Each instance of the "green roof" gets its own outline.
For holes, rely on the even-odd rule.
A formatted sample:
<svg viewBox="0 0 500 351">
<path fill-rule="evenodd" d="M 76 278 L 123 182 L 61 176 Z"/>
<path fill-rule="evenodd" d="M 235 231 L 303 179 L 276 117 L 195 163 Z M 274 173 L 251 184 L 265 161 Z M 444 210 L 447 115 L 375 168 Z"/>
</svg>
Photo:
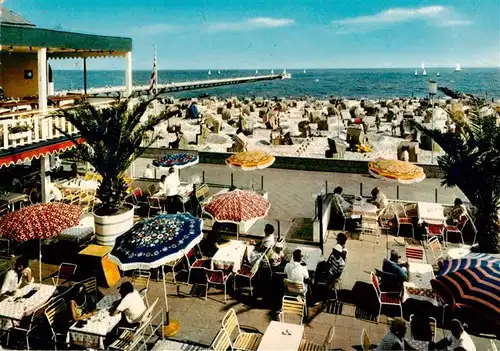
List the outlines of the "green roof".
<svg viewBox="0 0 500 351">
<path fill-rule="evenodd" d="M 5 46 L 19 46 L 40 48 L 50 48 L 49 52 L 65 52 L 70 50 L 93 51 L 112 51 L 127 52 L 132 50 L 132 38 L 95 35 L 86 34 L 62 31 L 45 29 L 27 26 L 18 26 L 6 25 L 2 23 L 0 29 L 0 45 Z"/>
</svg>

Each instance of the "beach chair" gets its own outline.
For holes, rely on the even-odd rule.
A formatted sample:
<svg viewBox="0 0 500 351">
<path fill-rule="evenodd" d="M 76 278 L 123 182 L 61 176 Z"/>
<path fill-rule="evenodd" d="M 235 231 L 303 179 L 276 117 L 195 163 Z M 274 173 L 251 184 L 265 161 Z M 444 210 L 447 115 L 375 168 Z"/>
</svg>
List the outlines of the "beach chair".
<svg viewBox="0 0 500 351">
<path fill-rule="evenodd" d="M 231 345 L 232 349 L 252 351 L 257 349 L 259 345 L 262 338 L 262 334 L 258 333 L 248 332 L 244 332 L 241 330 L 239 322 L 234 309 L 230 309 L 226 314 L 222 320 L 222 326 L 229 338 Z"/>
</svg>

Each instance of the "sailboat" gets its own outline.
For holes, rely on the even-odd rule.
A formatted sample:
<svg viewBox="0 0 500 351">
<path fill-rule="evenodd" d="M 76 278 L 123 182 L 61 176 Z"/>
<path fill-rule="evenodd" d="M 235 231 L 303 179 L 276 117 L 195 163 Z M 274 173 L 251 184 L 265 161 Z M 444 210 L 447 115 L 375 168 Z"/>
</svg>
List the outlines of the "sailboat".
<svg viewBox="0 0 500 351">
<path fill-rule="evenodd" d="M 272 68 L 271 70 L 271 74 L 274 74 L 274 70 Z"/>
<path fill-rule="evenodd" d="M 303 73 L 306 74 L 306 69 L 305 70 L 304 68 Z"/>
<path fill-rule="evenodd" d="M 440 76 L 440 72 L 438 70 L 437 74 L 438 78 Z"/>
<path fill-rule="evenodd" d="M 208 75 L 211 75 L 211 70 L 209 70 L 208 73 Z"/>
<path fill-rule="evenodd" d="M 419 71 L 415 70 L 414 76 L 418 76 L 418 72 Z"/>
<path fill-rule="evenodd" d="M 219 76 L 221 73 L 221 71 L 219 69 L 218 72 Z"/>
<path fill-rule="evenodd" d="M 456 72 L 460 72 L 461 70 L 459 63 L 458 64 L 457 62 L 456 67 L 454 71 Z"/>
<path fill-rule="evenodd" d="M 425 69 L 424 67 L 422 74 L 424 76 L 428 75 L 427 74 Z"/>
<path fill-rule="evenodd" d="M 258 74 L 259 73 L 258 69 L 256 69 L 255 74 Z"/>
</svg>

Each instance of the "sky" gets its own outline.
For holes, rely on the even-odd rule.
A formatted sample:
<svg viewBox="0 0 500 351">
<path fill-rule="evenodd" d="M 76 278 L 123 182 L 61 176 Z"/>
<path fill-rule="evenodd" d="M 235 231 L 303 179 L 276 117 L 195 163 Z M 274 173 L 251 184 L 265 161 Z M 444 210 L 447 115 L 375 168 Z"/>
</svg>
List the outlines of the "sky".
<svg viewBox="0 0 500 351">
<path fill-rule="evenodd" d="M 428 67 L 454 67 L 458 61 L 462 67 L 500 67 L 500 0 L 455 0 L 451 1 L 371 0 L 180 0 L 5 0 L 3 5 L 43 28 L 58 29 L 96 34 L 131 37 L 133 41 L 133 69 L 151 69 L 153 60 L 153 46 L 157 45 L 159 69 L 215 69 L 298 68 L 419 68 L 423 62 Z M 124 69 L 124 59 L 89 59 L 88 69 Z M 79 63 L 74 60 L 57 62 L 56 68 L 76 69 Z"/>
</svg>

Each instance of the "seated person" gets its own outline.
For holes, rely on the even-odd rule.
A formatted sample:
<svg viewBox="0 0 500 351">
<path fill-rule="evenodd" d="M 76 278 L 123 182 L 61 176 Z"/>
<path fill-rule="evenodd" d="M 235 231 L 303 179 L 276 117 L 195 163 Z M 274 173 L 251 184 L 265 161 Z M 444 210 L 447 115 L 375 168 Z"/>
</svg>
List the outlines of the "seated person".
<svg viewBox="0 0 500 351">
<path fill-rule="evenodd" d="M 120 300 L 116 302 L 110 310 L 110 315 L 113 316 L 123 313 L 122 318 L 118 325 L 118 326 L 128 328 L 133 328 L 137 327 L 143 314 L 146 310 L 146 306 L 142 298 L 137 290 L 135 290 L 131 282 L 125 281 L 119 288 L 119 292 L 121 296 Z"/>
<path fill-rule="evenodd" d="M 14 295 L 19 288 L 24 284 L 32 284 L 34 281 L 31 270 L 28 265 L 29 265 L 29 261 L 26 259 L 21 257 L 16 260 L 14 267 L 7 272 L 5 276 L 4 281 L 0 290 L 0 295 L 5 295 L 10 296 Z"/>
<path fill-rule="evenodd" d="M 283 250 L 284 246 L 282 242 L 277 242 L 274 247 L 274 249 L 269 260 L 271 267 L 275 268 L 280 266 L 283 262 L 284 254 Z"/>
<path fill-rule="evenodd" d="M 46 189 L 49 194 L 48 198 L 50 202 L 51 201 L 60 201 L 64 198 L 63 197 L 61 190 L 54 185 L 54 183 L 48 183 Z"/>
<path fill-rule="evenodd" d="M 378 187 L 376 187 L 372 189 L 371 193 L 372 197 L 369 201 L 371 203 L 377 206 L 378 209 L 380 210 L 388 206 L 388 200 L 386 196 L 380 191 Z"/>
<path fill-rule="evenodd" d="M 144 170 L 143 178 L 154 178 L 154 171 L 151 169 L 150 164 L 147 164 L 146 167 L 145 172 Z"/>
<path fill-rule="evenodd" d="M 346 260 L 347 253 L 347 249 L 345 247 L 347 240 L 347 236 L 345 233 L 341 232 L 336 237 L 337 244 L 341 246 L 342 248 L 342 253 L 344 261 Z"/>
<path fill-rule="evenodd" d="M 467 210 L 465 206 L 460 198 L 456 198 L 454 201 L 454 206 L 450 212 L 448 213 L 447 218 L 446 220 L 447 224 L 452 225 L 457 224 L 462 216 L 466 216 L 467 214 Z"/>
<path fill-rule="evenodd" d="M 156 186 L 157 191 L 156 192 L 154 195 L 155 196 L 165 196 L 166 193 L 165 188 L 165 181 L 167 177 L 165 174 L 163 174 L 160 179 Z"/>
<path fill-rule="evenodd" d="M 284 271 L 288 280 L 299 282 L 304 282 L 306 285 L 309 281 L 309 273 L 305 263 L 301 262 L 302 260 L 302 254 L 300 249 L 296 249 L 293 253 L 293 260 L 286 264 Z"/>
<path fill-rule="evenodd" d="M 445 349 L 453 351 L 477 351 L 473 341 L 469 335 L 465 330 L 461 322 L 457 319 L 453 319 L 451 323 L 451 335 L 443 339 L 436 343 L 432 342 L 429 343 L 429 350 L 438 350 Z"/>
<path fill-rule="evenodd" d="M 343 189 L 339 186 L 335 188 L 333 192 L 334 201 L 336 201 L 337 205 L 342 209 L 344 213 L 348 212 L 351 208 L 352 206 L 353 205 L 345 200 L 341 195 L 343 190 Z"/>
<path fill-rule="evenodd" d="M 255 245 L 254 250 L 247 254 L 247 258 L 248 262 L 252 265 L 258 260 L 267 249 L 272 247 L 275 243 L 274 228 L 271 224 L 266 224 L 264 231 L 265 236 L 260 243 L 256 243 L 252 241 L 250 242 Z"/>
<path fill-rule="evenodd" d="M 327 261 L 328 265 L 328 284 L 335 282 L 339 279 L 345 267 L 345 262 L 343 254 L 343 249 L 340 244 L 336 244 L 333 248 L 331 253 Z"/>
<path fill-rule="evenodd" d="M 408 277 L 408 269 L 409 265 L 408 262 L 402 263 L 398 262 L 400 257 L 396 250 L 391 250 L 390 259 L 384 258 L 382 267 L 382 271 L 386 273 L 392 274 L 391 278 L 388 276 L 382 276 L 382 280 L 381 284 L 384 291 L 400 291 L 402 287 L 404 281 L 407 281 Z"/>
<path fill-rule="evenodd" d="M 92 297 L 87 294 L 85 285 L 78 283 L 72 287 L 73 295 L 69 303 L 70 310 L 73 321 L 85 320 L 95 314 L 95 303 L 92 298 Z"/>
<path fill-rule="evenodd" d="M 376 351 L 409 350 L 416 350 L 406 343 L 405 336 L 407 329 L 406 322 L 403 318 L 397 317 L 392 320 L 391 324 L 390 329 L 385 335 L 382 339 L 379 344 L 376 348 Z"/>
</svg>

